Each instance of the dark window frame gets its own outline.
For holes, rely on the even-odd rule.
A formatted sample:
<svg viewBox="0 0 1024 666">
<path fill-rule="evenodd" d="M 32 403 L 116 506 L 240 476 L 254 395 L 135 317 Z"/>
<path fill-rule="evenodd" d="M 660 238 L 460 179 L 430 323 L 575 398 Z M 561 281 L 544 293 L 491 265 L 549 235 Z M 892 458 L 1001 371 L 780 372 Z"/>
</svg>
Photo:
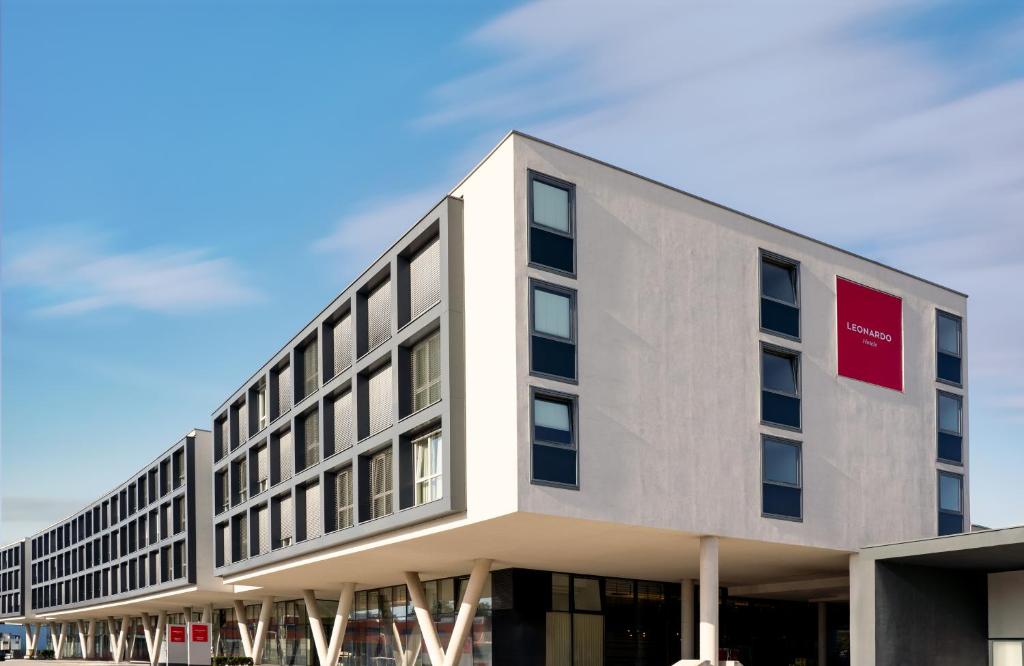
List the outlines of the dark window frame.
<svg viewBox="0 0 1024 666">
<path fill-rule="evenodd" d="M 796 342 L 802 342 L 802 325 L 801 266 L 800 262 L 768 250 L 759 249 L 757 270 L 758 280 L 758 293 L 759 297 L 758 306 L 759 329 L 762 333 L 779 337 Z M 792 269 L 795 273 L 795 288 L 796 304 L 788 303 L 764 294 L 763 271 L 763 265 L 766 261 L 781 267 Z M 799 334 L 795 336 L 773 329 L 765 327 L 762 316 L 761 300 L 765 299 L 790 307 L 794 307 L 797 311 L 797 326 Z"/>
<path fill-rule="evenodd" d="M 937 308 L 935 312 L 935 374 L 937 382 L 956 387 L 963 388 L 963 317 Z M 940 350 L 939 343 L 939 319 L 943 317 L 955 321 L 958 327 L 958 348 L 956 354 Z M 960 366 L 961 381 L 957 382 L 939 377 L 939 362 L 940 354 L 944 354 L 958 359 Z"/>
<path fill-rule="evenodd" d="M 579 384 L 578 335 L 578 322 L 577 289 L 536 279 L 530 277 L 528 303 L 529 315 L 528 319 L 529 329 L 529 369 L 532 376 L 575 385 Z M 553 335 L 536 331 L 535 324 L 535 303 L 534 292 L 538 289 L 552 294 L 569 297 L 570 303 L 570 338 L 563 338 Z M 573 378 L 560 375 L 534 370 L 534 347 L 533 342 L 534 336 L 562 343 L 573 345 Z"/>
<path fill-rule="evenodd" d="M 956 472 L 941 469 L 937 470 L 936 483 L 937 530 L 938 536 L 946 536 L 952 534 L 964 533 L 965 529 L 964 518 L 965 518 L 964 485 L 964 475 Z M 941 494 L 942 480 L 943 476 L 955 478 L 959 483 L 959 511 L 955 511 L 943 509 L 941 505 Z M 944 534 L 942 530 L 942 515 L 954 516 L 959 518 L 961 522 L 960 532 Z"/>
<path fill-rule="evenodd" d="M 527 168 L 527 245 L 528 265 L 539 270 L 547 271 L 572 278 L 577 278 L 578 266 L 576 210 L 576 184 Z M 568 201 L 569 233 L 563 232 L 534 221 L 534 203 L 533 184 L 536 180 L 552 187 L 568 191 Z M 573 270 L 568 271 L 536 262 L 532 259 L 530 231 L 535 228 L 572 240 L 572 258 Z"/>
<path fill-rule="evenodd" d="M 802 523 L 804 519 L 803 454 L 801 441 L 761 433 L 760 440 L 761 451 L 760 456 L 760 468 L 761 517 Z M 793 447 L 797 450 L 797 470 L 798 482 L 794 484 L 778 481 L 769 481 L 766 477 L 766 440 L 770 440 Z M 764 488 L 765 484 L 788 488 L 794 488 L 800 491 L 800 503 L 799 516 L 795 517 L 783 514 L 778 514 L 766 512 L 764 506 Z"/>
<path fill-rule="evenodd" d="M 796 432 L 802 432 L 803 419 L 802 414 L 803 405 L 802 396 L 802 355 L 800 351 L 761 341 L 759 345 L 758 361 L 759 383 L 759 398 L 766 391 L 774 394 L 797 399 L 799 403 L 798 412 L 798 426 L 779 423 L 765 419 L 763 405 L 763 399 L 759 400 L 760 423 L 765 426 Z M 765 388 L 764 366 L 763 357 L 765 353 L 790 357 L 796 360 L 796 371 L 795 376 L 796 394 L 792 395 L 771 389 Z"/>
<path fill-rule="evenodd" d="M 577 395 L 535 386 L 530 386 L 530 478 L 531 484 L 564 489 L 580 490 L 580 475 L 579 418 L 578 399 Z M 536 439 L 535 412 L 535 401 L 538 397 L 553 402 L 568 404 L 570 409 L 571 445 L 566 445 L 555 442 L 550 442 Z M 575 454 L 575 472 L 576 484 L 570 484 L 534 478 L 534 446 L 545 446 L 565 450 L 572 450 Z"/>
<path fill-rule="evenodd" d="M 937 388 L 936 393 L 936 457 L 937 461 L 962 467 L 964 465 L 963 458 L 964 423 L 963 396 L 959 394 Z M 953 432 L 942 428 L 941 423 L 941 409 L 940 407 L 942 395 L 948 397 L 955 399 L 958 405 L 958 413 L 959 432 Z M 939 452 L 939 439 L 942 434 L 959 437 L 960 441 L 960 460 L 942 457 Z"/>
</svg>

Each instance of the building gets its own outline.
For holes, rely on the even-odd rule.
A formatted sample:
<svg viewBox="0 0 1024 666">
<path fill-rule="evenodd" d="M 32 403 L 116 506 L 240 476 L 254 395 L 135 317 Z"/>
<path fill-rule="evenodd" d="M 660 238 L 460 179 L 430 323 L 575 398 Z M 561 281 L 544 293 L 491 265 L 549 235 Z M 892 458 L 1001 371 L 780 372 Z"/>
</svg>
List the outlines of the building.
<svg viewBox="0 0 1024 666">
<path fill-rule="evenodd" d="M 212 433 L 197 430 L 82 512 L 28 539 L 21 563 L 30 638 L 40 622 L 52 622 L 57 653 L 155 659 L 167 621 L 211 620 L 214 651 L 287 666 L 345 665 L 607 666 L 738 661 L 744 664 L 873 664 L 868 628 L 876 626 L 862 599 L 867 544 L 901 542 L 962 532 L 970 525 L 965 295 L 539 139 L 512 131 L 454 188 L 212 411 Z M 74 622 L 80 640 L 63 639 Z"/>
<path fill-rule="evenodd" d="M 24 557 L 24 538 L 16 542 L 0 547 L 0 621 L 21 617 L 23 613 L 23 601 L 25 597 L 25 579 L 22 573 L 22 564 Z"/>
</svg>

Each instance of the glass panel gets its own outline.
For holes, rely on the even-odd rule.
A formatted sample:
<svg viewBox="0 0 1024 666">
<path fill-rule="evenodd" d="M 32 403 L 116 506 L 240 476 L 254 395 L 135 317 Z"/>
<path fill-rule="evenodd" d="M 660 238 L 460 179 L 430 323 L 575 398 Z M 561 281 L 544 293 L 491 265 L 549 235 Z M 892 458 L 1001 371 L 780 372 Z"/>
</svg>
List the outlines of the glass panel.
<svg viewBox="0 0 1024 666">
<path fill-rule="evenodd" d="M 1024 644 L 1020 641 L 997 640 L 992 642 L 992 666 L 1024 666 Z"/>
<path fill-rule="evenodd" d="M 600 585 L 598 579 L 583 578 L 575 577 L 573 581 L 574 607 L 576 611 L 601 611 Z"/>
<path fill-rule="evenodd" d="M 537 227 L 530 227 L 530 261 L 570 273 L 574 270 L 574 239 Z"/>
<path fill-rule="evenodd" d="M 962 511 L 961 496 L 961 480 L 959 476 L 947 474 L 940 474 L 939 503 L 940 510 L 949 511 L 959 513 Z"/>
<path fill-rule="evenodd" d="M 937 355 L 937 378 L 957 384 L 962 384 L 961 360 L 959 356 L 955 356 L 940 352 Z"/>
<path fill-rule="evenodd" d="M 802 491 L 798 488 L 764 483 L 763 488 L 763 513 L 770 515 L 801 518 L 801 495 Z"/>
<path fill-rule="evenodd" d="M 958 398 L 949 394 L 939 393 L 938 397 L 939 417 L 938 421 L 939 429 L 948 432 L 959 434 L 961 431 L 961 403 Z"/>
<path fill-rule="evenodd" d="M 938 457 L 943 460 L 948 460 L 958 463 L 962 462 L 962 436 L 939 432 L 938 437 Z"/>
<path fill-rule="evenodd" d="M 577 484 L 576 473 L 576 450 L 567 449 L 540 444 L 533 447 L 533 478 L 536 480 L 573 485 Z"/>
<path fill-rule="evenodd" d="M 531 339 L 532 352 L 531 367 L 533 371 L 566 378 L 571 380 L 575 379 L 576 374 L 575 365 L 575 344 L 534 335 Z"/>
<path fill-rule="evenodd" d="M 961 324 L 959 320 L 939 313 L 937 317 L 938 339 L 938 351 L 955 355 L 959 355 L 961 346 Z"/>
<path fill-rule="evenodd" d="M 771 392 L 762 391 L 762 419 L 767 422 L 796 428 L 800 428 L 800 399 Z"/>
<path fill-rule="evenodd" d="M 947 535 L 963 533 L 963 516 L 959 514 L 939 513 L 939 535 Z"/>
<path fill-rule="evenodd" d="M 793 305 L 797 305 L 796 290 L 796 267 L 782 265 L 763 259 L 761 276 L 762 282 L 762 295 Z"/>
<path fill-rule="evenodd" d="M 537 332 L 567 339 L 571 339 L 571 300 L 569 296 L 552 292 L 538 288 L 534 288 L 534 328 Z"/>
<path fill-rule="evenodd" d="M 799 308 L 765 298 L 761 298 L 761 325 L 764 329 L 773 331 L 796 338 L 800 336 L 799 323 Z"/>
<path fill-rule="evenodd" d="M 534 179 L 533 184 L 533 222 L 569 234 L 569 193 L 565 190 Z"/>
<path fill-rule="evenodd" d="M 569 611 L 569 576 L 565 574 L 552 573 L 551 576 L 552 600 L 551 606 L 553 610 Z"/>
<path fill-rule="evenodd" d="M 796 485 L 800 484 L 799 469 L 799 449 L 795 445 L 771 439 L 764 439 L 764 480 Z"/>
<path fill-rule="evenodd" d="M 767 351 L 762 351 L 763 377 L 763 388 L 791 395 L 797 395 L 797 384 L 796 361 L 794 357 L 781 355 Z"/>
<path fill-rule="evenodd" d="M 582 614 L 573 614 L 573 666 L 603 666 L 604 662 L 603 648 L 604 644 L 604 619 L 602 615 Z"/>
<path fill-rule="evenodd" d="M 571 629 L 571 617 L 568 613 L 560 612 L 548 612 L 546 618 L 545 659 L 545 666 L 569 666 L 572 662 Z"/>
</svg>

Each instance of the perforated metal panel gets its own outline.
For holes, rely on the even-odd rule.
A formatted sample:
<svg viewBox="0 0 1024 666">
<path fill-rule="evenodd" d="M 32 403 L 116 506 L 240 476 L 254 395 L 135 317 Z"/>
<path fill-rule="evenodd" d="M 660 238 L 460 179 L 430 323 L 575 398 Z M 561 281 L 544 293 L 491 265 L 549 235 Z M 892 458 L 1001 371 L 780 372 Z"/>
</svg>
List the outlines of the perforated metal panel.
<svg viewBox="0 0 1024 666">
<path fill-rule="evenodd" d="M 269 451 L 267 446 L 263 446 L 256 450 L 257 480 L 257 492 L 261 492 L 269 486 L 269 475 L 270 471 L 269 458 Z"/>
<path fill-rule="evenodd" d="M 278 402 L 279 414 L 286 412 L 292 406 L 293 400 L 293 396 L 290 365 L 282 367 L 277 374 L 278 392 Z"/>
<path fill-rule="evenodd" d="M 353 517 L 353 508 L 354 502 L 352 484 L 352 473 L 350 469 L 341 471 L 337 474 L 335 482 L 336 492 L 337 525 L 338 529 L 343 529 L 352 526 L 354 522 Z"/>
<path fill-rule="evenodd" d="M 412 351 L 411 373 L 412 377 L 411 383 L 413 394 L 413 411 L 417 411 L 435 403 L 440 400 L 440 333 L 435 333 L 415 346 Z"/>
<path fill-rule="evenodd" d="M 392 513 L 392 450 L 389 448 L 371 457 L 370 472 L 371 518 L 378 518 Z"/>
<path fill-rule="evenodd" d="M 279 453 L 278 466 L 280 474 L 279 479 L 282 480 L 290 478 L 293 473 L 294 450 L 293 449 L 293 438 L 290 430 L 279 437 Z"/>
<path fill-rule="evenodd" d="M 280 513 L 279 517 L 280 521 L 280 528 L 279 532 L 282 542 L 289 543 L 294 539 L 294 513 L 292 497 L 289 495 L 282 498 L 279 503 L 279 507 Z"/>
<path fill-rule="evenodd" d="M 316 464 L 320 459 L 319 424 L 319 415 L 318 411 L 314 410 L 305 417 L 303 424 L 303 432 L 304 462 L 306 467 Z"/>
<path fill-rule="evenodd" d="M 352 320 L 351 315 L 347 314 L 336 322 L 332 330 L 333 354 L 333 372 L 336 374 L 350 365 L 352 360 Z"/>
<path fill-rule="evenodd" d="M 392 414 L 393 403 L 392 392 L 392 377 L 390 363 L 369 377 L 368 384 L 369 410 L 369 434 L 371 435 L 381 431 L 391 426 L 393 421 Z"/>
<path fill-rule="evenodd" d="M 334 428 L 333 437 L 333 451 L 338 452 L 350 448 L 353 442 L 353 429 L 354 425 L 353 412 L 353 403 L 351 390 L 335 398 L 333 405 L 333 424 Z"/>
<path fill-rule="evenodd" d="M 367 348 L 372 349 L 378 346 L 390 338 L 391 332 L 391 284 L 389 279 L 368 295 L 367 300 Z"/>
<path fill-rule="evenodd" d="M 266 505 L 256 510 L 256 521 L 258 532 L 258 546 L 260 555 L 269 551 L 271 539 L 270 518 L 269 508 Z"/>
<path fill-rule="evenodd" d="M 243 442 L 247 440 L 249 436 L 249 431 L 248 404 L 244 402 L 236 408 L 236 416 L 238 432 L 239 442 Z"/>
<path fill-rule="evenodd" d="M 223 564 L 228 564 L 231 560 L 231 535 L 227 525 L 222 525 L 218 528 L 220 533 L 221 555 Z M 155 570 L 156 566 L 157 554 L 154 550 L 152 557 L 151 573 Z"/>
<path fill-rule="evenodd" d="M 230 435 L 229 422 L 226 417 L 219 422 L 219 445 L 217 453 L 221 456 L 223 456 L 230 446 Z"/>
<path fill-rule="evenodd" d="M 306 539 L 313 539 L 318 537 L 322 534 L 321 521 L 321 490 L 319 482 L 305 486 L 305 493 L 306 527 Z"/>
<path fill-rule="evenodd" d="M 440 263 L 440 248 L 439 239 L 435 239 L 410 260 L 409 266 L 410 288 L 410 301 L 411 317 L 415 317 L 423 312 L 440 300 L 441 294 Z"/>
</svg>

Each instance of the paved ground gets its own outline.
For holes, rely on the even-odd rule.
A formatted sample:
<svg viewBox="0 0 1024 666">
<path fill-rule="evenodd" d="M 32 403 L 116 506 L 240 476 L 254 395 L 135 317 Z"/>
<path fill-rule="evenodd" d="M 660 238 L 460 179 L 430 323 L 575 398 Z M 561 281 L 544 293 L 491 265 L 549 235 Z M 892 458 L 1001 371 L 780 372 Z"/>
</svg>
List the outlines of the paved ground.
<svg viewBox="0 0 1024 666">
<path fill-rule="evenodd" d="M 48 665 L 53 666 L 62 664 L 80 666 L 111 666 L 113 662 L 109 661 L 85 660 L 78 659 L 70 660 L 34 660 L 17 659 L 13 660 L 7 660 L 0 662 L 0 666 L 44 666 Z M 121 664 L 144 664 L 148 666 L 148 662 L 140 661 L 128 662 L 130 661 L 122 661 Z"/>
</svg>

